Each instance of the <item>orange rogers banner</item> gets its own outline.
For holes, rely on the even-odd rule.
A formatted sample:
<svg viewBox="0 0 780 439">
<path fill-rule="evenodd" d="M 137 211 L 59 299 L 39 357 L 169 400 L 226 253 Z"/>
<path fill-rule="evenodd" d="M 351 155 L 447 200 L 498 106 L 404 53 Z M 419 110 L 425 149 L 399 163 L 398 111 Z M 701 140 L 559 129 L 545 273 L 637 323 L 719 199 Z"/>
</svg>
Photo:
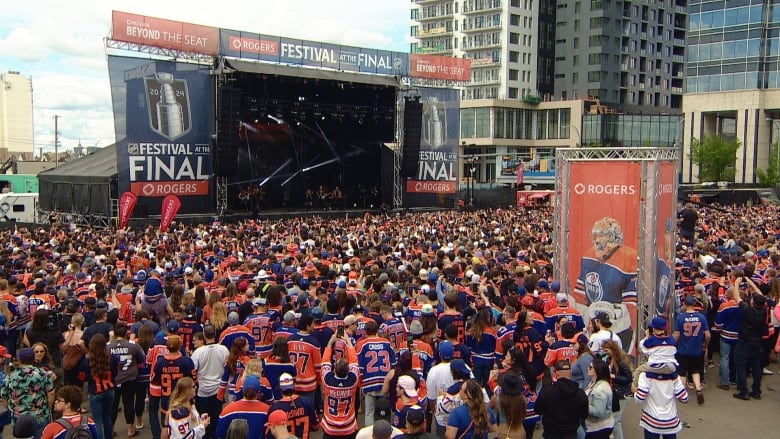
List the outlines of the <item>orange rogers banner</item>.
<svg viewBox="0 0 780 439">
<path fill-rule="evenodd" d="M 220 32 L 218 28 L 144 16 L 117 11 L 113 11 L 112 20 L 112 39 L 114 40 L 197 53 L 208 55 L 217 55 L 219 51 Z"/>
<path fill-rule="evenodd" d="M 457 189 L 457 183 L 453 181 L 437 181 L 415 180 L 407 180 L 406 185 L 406 193 L 455 193 Z"/>
<path fill-rule="evenodd" d="M 418 78 L 437 79 L 457 81 L 470 81 L 471 77 L 471 60 L 467 59 L 439 56 L 409 54 L 409 75 Z"/>
<path fill-rule="evenodd" d="M 570 164 L 569 197 L 569 211 L 573 212 L 570 223 L 570 231 L 567 246 L 569 254 L 568 277 L 572 284 L 570 290 L 584 318 L 592 317 L 601 312 L 607 313 L 613 323 L 611 330 L 621 337 L 624 349 L 629 352 L 636 323 L 637 279 L 638 267 L 637 252 L 641 197 L 641 164 L 637 162 L 605 161 L 575 162 Z"/>
</svg>

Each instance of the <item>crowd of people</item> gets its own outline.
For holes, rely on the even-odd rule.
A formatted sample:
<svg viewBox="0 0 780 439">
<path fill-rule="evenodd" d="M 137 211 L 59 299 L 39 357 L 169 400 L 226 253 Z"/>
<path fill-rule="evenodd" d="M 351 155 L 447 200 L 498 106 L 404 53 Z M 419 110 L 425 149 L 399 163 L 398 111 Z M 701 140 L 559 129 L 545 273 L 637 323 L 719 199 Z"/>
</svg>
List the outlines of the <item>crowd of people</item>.
<svg viewBox="0 0 780 439">
<path fill-rule="evenodd" d="M 202 225 L 175 224 L 164 232 L 155 229 L 13 228 L 0 232 L 0 360 L 0 396 L 8 409 L 0 425 L 13 424 L 14 436 L 50 439 L 111 439 L 121 403 L 128 439 L 149 427 L 153 439 L 249 438 L 306 439 L 319 428 L 324 438 L 386 439 L 404 437 L 456 439 L 532 438 L 540 425 L 545 438 L 623 438 L 623 414 L 630 399 L 641 405 L 644 437 L 673 437 L 682 428 L 674 399 L 687 402 L 689 388 L 703 405 L 706 368 L 719 363 L 719 389 L 736 388 L 735 399 L 761 399 L 761 378 L 780 349 L 776 331 L 780 325 L 780 263 L 778 210 L 770 206 L 745 206 L 724 211 L 691 206 L 679 213 L 684 229 L 676 246 L 674 314 L 653 318 L 636 348 L 648 358 L 635 369 L 605 311 L 582 317 L 553 269 L 552 212 L 548 208 L 411 213 L 342 218 L 315 217 Z"/>
</svg>

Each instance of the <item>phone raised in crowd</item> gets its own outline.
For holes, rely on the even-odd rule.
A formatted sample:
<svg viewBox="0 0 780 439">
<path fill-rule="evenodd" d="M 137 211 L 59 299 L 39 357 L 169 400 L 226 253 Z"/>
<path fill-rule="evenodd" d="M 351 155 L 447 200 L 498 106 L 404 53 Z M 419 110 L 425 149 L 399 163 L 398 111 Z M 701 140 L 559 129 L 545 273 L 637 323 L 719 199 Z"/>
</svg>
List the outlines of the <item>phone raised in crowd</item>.
<svg viewBox="0 0 780 439">
<path fill-rule="evenodd" d="M 342 337 L 343 337 L 345 333 L 344 328 L 344 326 L 338 326 L 337 331 L 337 337 L 341 338 Z"/>
<path fill-rule="evenodd" d="M 414 346 L 414 337 L 410 334 L 407 339 L 407 345 L 410 350 L 413 350 Z"/>
</svg>

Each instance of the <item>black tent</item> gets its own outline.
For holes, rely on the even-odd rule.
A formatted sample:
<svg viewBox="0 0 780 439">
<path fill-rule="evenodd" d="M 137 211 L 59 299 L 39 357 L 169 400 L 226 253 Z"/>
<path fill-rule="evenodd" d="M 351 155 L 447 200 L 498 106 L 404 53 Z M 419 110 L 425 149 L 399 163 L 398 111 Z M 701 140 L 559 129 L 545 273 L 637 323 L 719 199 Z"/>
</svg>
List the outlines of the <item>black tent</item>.
<svg viewBox="0 0 780 439">
<path fill-rule="evenodd" d="M 39 185 L 39 205 L 41 210 L 90 215 L 112 217 L 111 198 L 118 198 L 117 191 L 117 168 L 116 143 L 100 149 L 82 158 L 61 164 L 57 167 L 38 173 Z"/>
</svg>

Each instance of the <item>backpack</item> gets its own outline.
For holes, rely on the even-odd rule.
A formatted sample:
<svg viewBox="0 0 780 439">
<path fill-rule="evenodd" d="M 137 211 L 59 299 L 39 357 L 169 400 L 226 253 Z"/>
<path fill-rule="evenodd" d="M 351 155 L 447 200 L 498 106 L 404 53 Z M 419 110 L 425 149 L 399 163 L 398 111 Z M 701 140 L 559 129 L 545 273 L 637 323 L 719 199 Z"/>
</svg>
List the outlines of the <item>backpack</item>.
<svg viewBox="0 0 780 439">
<path fill-rule="evenodd" d="M 60 425 L 66 429 L 66 434 L 64 439 L 93 439 L 92 433 L 88 425 L 88 420 L 86 416 L 82 415 L 80 424 L 75 426 L 63 418 L 59 418 L 56 422 Z"/>
</svg>

